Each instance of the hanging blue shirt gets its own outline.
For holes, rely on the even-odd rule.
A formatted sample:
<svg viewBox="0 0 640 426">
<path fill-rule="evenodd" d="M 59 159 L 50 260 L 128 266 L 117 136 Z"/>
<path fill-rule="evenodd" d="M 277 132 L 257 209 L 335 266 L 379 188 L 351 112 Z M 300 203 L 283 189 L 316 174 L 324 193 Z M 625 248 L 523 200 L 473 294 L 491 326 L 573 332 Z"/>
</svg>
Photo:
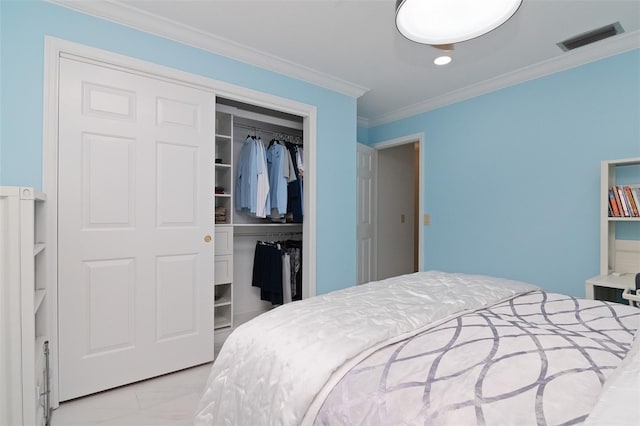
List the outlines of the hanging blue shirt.
<svg viewBox="0 0 640 426">
<path fill-rule="evenodd" d="M 279 214 L 283 215 L 287 213 L 287 177 L 284 172 L 285 164 L 288 171 L 288 158 L 286 155 L 286 148 L 279 143 L 273 143 L 267 152 L 267 160 L 269 177 L 271 208 L 276 209 Z"/>
<path fill-rule="evenodd" d="M 244 142 L 238 159 L 235 192 L 234 196 L 235 202 L 235 206 L 237 210 L 248 210 L 255 214 L 257 205 L 258 168 L 257 159 L 257 149 L 256 142 L 252 137 L 247 137 Z"/>
</svg>

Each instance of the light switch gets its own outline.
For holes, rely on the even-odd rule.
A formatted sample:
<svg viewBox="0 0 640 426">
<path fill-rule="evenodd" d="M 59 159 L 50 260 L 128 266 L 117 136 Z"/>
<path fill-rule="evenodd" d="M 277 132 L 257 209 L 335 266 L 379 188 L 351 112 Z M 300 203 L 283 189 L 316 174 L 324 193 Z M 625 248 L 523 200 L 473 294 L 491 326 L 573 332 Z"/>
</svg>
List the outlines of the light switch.
<svg viewBox="0 0 640 426">
<path fill-rule="evenodd" d="M 424 214 L 424 225 L 430 225 L 430 214 Z"/>
<path fill-rule="evenodd" d="M 405 214 L 401 214 L 401 223 L 405 223 Z"/>
</svg>

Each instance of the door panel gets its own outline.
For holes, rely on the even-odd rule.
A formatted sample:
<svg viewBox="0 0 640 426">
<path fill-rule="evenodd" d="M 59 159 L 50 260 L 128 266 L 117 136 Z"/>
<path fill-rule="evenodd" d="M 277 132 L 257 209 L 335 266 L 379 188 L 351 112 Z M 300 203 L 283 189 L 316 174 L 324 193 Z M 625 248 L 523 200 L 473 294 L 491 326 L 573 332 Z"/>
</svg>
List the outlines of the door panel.
<svg viewBox="0 0 640 426">
<path fill-rule="evenodd" d="M 133 206 L 135 186 L 134 166 L 135 162 L 134 153 L 135 143 L 134 139 L 85 133 L 82 137 L 82 186 L 81 191 L 83 215 L 83 223 L 86 228 L 90 228 L 135 227 Z M 120 172 L 115 175 L 109 166 L 113 164 L 120 164 Z"/>
<path fill-rule="evenodd" d="M 156 146 L 157 156 L 156 164 L 157 176 L 156 180 L 157 188 L 157 222 L 159 227 L 194 226 L 197 215 L 197 195 L 198 166 L 197 162 L 198 156 L 197 148 L 161 142 Z"/>
<path fill-rule="evenodd" d="M 87 354 L 96 355 L 110 351 L 134 347 L 135 337 L 135 327 L 134 318 L 135 300 L 134 296 L 135 282 L 135 259 L 119 259 L 117 260 L 108 260 L 84 262 L 87 297 L 84 312 L 85 317 L 83 322 L 86 326 Z M 119 316 L 114 316 L 113 312 L 120 312 Z"/>
<path fill-rule="evenodd" d="M 135 122 L 136 102 L 136 92 L 125 90 L 118 88 L 87 82 L 82 82 L 82 92 L 83 96 L 82 103 L 82 108 L 84 115 L 105 118 L 115 118 Z"/>
<path fill-rule="evenodd" d="M 194 104 L 182 102 L 173 99 L 157 98 L 157 125 L 175 125 L 198 129 L 198 122 L 200 115 L 200 109 L 198 104 Z"/>
<path fill-rule="evenodd" d="M 60 400 L 66 400 L 210 361 L 213 357 L 213 244 L 205 242 L 203 236 L 213 234 L 214 152 L 215 94 L 208 92 L 64 58 L 60 60 L 58 232 L 59 236 L 59 328 Z"/>
<path fill-rule="evenodd" d="M 195 315 L 198 311 L 197 300 L 197 255 L 181 255 L 179 256 L 160 256 L 156 258 L 157 286 L 156 290 L 157 298 L 157 316 L 158 320 L 157 329 L 157 339 L 160 340 L 177 337 L 197 332 L 197 320 Z"/>
<path fill-rule="evenodd" d="M 357 251 L 358 266 L 357 268 L 357 281 L 359 285 L 376 279 L 376 257 L 375 246 L 376 242 L 375 238 L 376 220 L 376 197 L 375 178 L 376 178 L 377 150 L 358 143 L 357 149 Z"/>
</svg>

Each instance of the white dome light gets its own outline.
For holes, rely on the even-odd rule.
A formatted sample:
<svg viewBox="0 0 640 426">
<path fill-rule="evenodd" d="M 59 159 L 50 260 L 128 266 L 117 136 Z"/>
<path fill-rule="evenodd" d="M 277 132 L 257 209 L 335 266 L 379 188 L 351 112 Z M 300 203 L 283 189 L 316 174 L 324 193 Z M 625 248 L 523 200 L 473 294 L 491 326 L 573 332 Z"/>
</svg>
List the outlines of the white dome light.
<svg viewBox="0 0 640 426">
<path fill-rule="evenodd" d="M 453 59 L 449 56 L 440 56 L 436 58 L 435 58 L 433 62 L 437 65 L 445 65 L 449 64 L 452 60 Z"/>
<path fill-rule="evenodd" d="M 473 0 L 396 0 L 396 25 L 401 34 L 411 40 L 421 43 L 435 45 L 456 43 L 477 37 L 493 30 L 508 20 L 518 9 L 523 0 L 491 0 L 487 1 Z"/>
</svg>

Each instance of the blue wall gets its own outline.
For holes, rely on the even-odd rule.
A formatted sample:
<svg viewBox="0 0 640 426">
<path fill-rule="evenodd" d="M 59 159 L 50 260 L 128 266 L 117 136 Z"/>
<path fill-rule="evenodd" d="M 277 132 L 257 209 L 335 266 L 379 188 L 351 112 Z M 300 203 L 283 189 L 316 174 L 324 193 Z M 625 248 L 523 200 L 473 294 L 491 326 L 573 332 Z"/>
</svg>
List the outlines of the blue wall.
<svg viewBox="0 0 640 426">
<path fill-rule="evenodd" d="M 579 296 L 584 296 L 584 280 L 599 273 L 599 210 L 600 160 L 640 157 L 640 50 L 635 50 L 573 69 L 551 75 L 392 123 L 369 129 L 368 140 L 370 144 L 418 132 L 425 132 L 425 175 L 424 182 L 425 212 L 431 213 L 431 224 L 425 228 L 425 269 L 482 273 L 529 281 L 554 291 Z"/>
<path fill-rule="evenodd" d="M 0 180 L 0 184 L 42 187 L 42 128 L 44 35 L 49 35 L 122 54 L 317 106 L 318 111 L 317 186 L 318 221 L 317 260 L 317 292 L 322 293 L 353 285 L 356 277 L 355 212 L 356 102 L 353 98 L 310 84 L 201 50 L 42 2 L 30 1 L 5 2 L 0 0 L 1 76 Z"/>
<path fill-rule="evenodd" d="M 357 129 L 357 141 L 358 143 L 367 144 L 369 140 L 369 129 L 365 127 L 362 127 L 358 126 Z"/>
</svg>

